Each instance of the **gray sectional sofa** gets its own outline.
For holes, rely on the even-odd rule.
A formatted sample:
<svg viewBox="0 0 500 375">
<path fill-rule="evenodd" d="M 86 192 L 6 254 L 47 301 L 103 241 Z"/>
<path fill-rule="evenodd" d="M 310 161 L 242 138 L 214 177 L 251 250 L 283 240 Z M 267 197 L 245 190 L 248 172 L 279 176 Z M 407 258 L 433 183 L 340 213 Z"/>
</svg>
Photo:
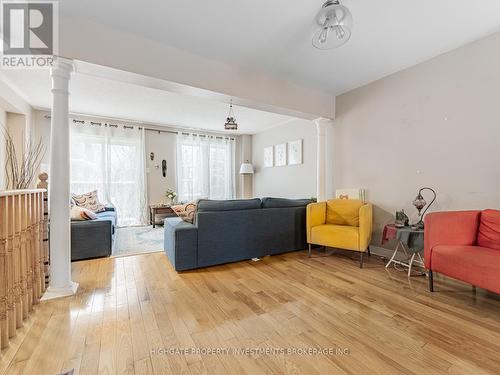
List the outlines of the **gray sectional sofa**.
<svg viewBox="0 0 500 375">
<path fill-rule="evenodd" d="M 116 212 L 114 207 L 106 207 L 106 211 L 97 213 L 97 219 L 85 221 L 71 221 L 71 260 L 74 261 L 93 258 L 110 256 L 112 252 L 115 236 L 116 218 L 117 220 Z"/>
<path fill-rule="evenodd" d="M 312 201 L 308 199 L 295 200 L 278 198 L 265 198 L 261 199 L 233 200 L 224 201 L 202 200 L 198 201 L 195 224 L 188 223 L 177 217 L 168 218 L 164 219 L 164 249 L 169 260 L 177 271 L 182 271 L 282 253 L 292 251 L 303 250 L 307 247 L 306 240 L 306 206 Z"/>
</svg>

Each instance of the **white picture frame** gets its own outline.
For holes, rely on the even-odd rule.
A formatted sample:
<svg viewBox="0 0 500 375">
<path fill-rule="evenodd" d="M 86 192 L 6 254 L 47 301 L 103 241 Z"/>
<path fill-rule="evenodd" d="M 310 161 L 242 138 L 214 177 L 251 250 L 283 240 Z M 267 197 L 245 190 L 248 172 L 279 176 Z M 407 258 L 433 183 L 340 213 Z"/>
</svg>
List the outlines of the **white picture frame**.
<svg viewBox="0 0 500 375">
<path fill-rule="evenodd" d="M 279 167 L 280 166 L 286 166 L 287 164 L 287 146 L 286 142 L 281 144 L 275 145 L 275 166 Z"/>
<path fill-rule="evenodd" d="M 302 154 L 302 149 L 303 141 L 304 140 L 301 139 L 289 142 L 288 143 L 288 165 L 298 165 L 303 163 Z"/>
<path fill-rule="evenodd" d="M 264 148 L 264 166 L 265 168 L 269 168 L 274 167 L 274 146 L 269 146 Z"/>
</svg>

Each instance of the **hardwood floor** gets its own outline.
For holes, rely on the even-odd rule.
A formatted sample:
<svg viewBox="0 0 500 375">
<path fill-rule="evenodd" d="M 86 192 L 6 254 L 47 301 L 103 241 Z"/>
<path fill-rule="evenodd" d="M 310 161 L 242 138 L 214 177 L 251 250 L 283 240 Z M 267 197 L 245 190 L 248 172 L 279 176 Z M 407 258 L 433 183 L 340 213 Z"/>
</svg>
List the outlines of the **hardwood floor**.
<svg viewBox="0 0 500 375">
<path fill-rule="evenodd" d="M 381 260 L 374 256 L 368 258 L 363 269 L 359 269 L 357 261 L 343 254 L 328 256 L 317 252 L 308 260 L 305 251 L 262 259 L 258 262 L 243 262 L 179 274 L 175 273 L 163 253 L 78 262 L 73 264 L 73 278 L 81 284 L 77 296 L 43 303 L 0 357 L 0 373 L 50 375 L 75 368 L 75 374 L 259 374 L 263 373 L 282 374 L 498 374 L 500 370 L 500 297 L 478 289 L 474 296 L 472 287 L 435 275 L 435 294 L 427 293 L 426 278 L 407 278 L 404 272 L 384 268 Z M 347 348 L 349 353 L 306 355 L 274 355 L 256 352 L 238 355 L 195 353 L 184 355 L 152 352 L 159 348 Z"/>
</svg>

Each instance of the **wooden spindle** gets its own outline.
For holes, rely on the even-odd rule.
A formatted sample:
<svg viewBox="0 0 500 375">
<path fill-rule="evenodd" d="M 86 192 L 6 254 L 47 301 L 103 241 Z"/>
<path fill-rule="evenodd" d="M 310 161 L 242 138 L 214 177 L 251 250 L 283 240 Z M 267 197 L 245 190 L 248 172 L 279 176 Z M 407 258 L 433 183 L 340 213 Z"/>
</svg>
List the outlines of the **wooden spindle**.
<svg viewBox="0 0 500 375">
<path fill-rule="evenodd" d="M 26 215 L 26 231 L 27 255 L 26 253 L 27 261 L 27 287 L 28 309 L 30 313 L 33 309 L 33 274 L 34 276 L 33 268 L 34 246 L 33 230 L 32 219 L 32 200 L 33 194 L 29 193 L 31 194 L 26 194 L 26 204 L 27 208 Z"/>
<path fill-rule="evenodd" d="M 1 195 L 0 200 L 0 348 L 3 349 L 7 347 L 9 339 L 8 318 L 8 299 L 7 295 L 8 289 L 8 271 L 7 248 L 8 225 L 7 221 L 9 220 L 7 209 L 7 197 Z"/>
<path fill-rule="evenodd" d="M 40 230 L 42 237 L 41 262 L 43 262 L 42 267 L 43 267 L 42 272 L 44 276 L 44 281 L 42 287 L 42 293 L 46 290 L 49 280 L 49 247 L 48 224 L 48 174 L 44 172 L 39 174 L 39 181 L 37 185 L 37 189 L 43 189 L 42 198 L 41 205 L 42 203 L 41 215 L 43 216 L 43 220 L 40 223 Z"/>
<path fill-rule="evenodd" d="M 28 280 L 28 242 L 27 219 L 27 213 L 28 209 L 26 200 L 27 194 L 20 194 L 20 211 L 19 215 L 20 225 L 20 286 L 22 313 L 22 319 L 24 320 L 28 317 L 29 311 Z"/>
<path fill-rule="evenodd" d="M 22 293 L 22 267 L 21 244 L 21 197 L 19 194 L 13 196 L 14 224 L 14 296 L 15 302 L 16 324 L 16 328 L 22 327 L 23 323 Z"/>
<path fill-rule="evenodd" d="M 39 212 L 39 205 L 38 201 L 39 199 L 40 193 L 36 193 L 31 196 L 32 217 L 31 220 L 32 231 L 33 253 L 32 263 L 33 279 L 33 304 L 37 304 L 39 299 L 41 296 L 41 291 L 40 284 L 41 286 L 40 265 L 40 245 L 39 226 L 36 224 L 40 221 Z"/>
<path fill-rule="evenodd" d="M 14 242 L 15 236 L 15 211 L 14 207 L 15 199 L 13 195 L 9 196 L 6 196 L 7 212 L 8 219 L 7 222 L 7 258 L 8 272 L 7 295 L 7 314 L 8 324 L 9 338 L 15 336 L 16 332 L 16 326 L 15 281 L 15 266 L 14 268 L 15 260 Z"/>
<path fill-rule="evenodd" d="M 48 250 L 46 247 L 46 242 L 48 248 L 48 240 L 46 231 L 45 220 L 45 198 L 46 194 L 42 193 L 39 197 L 39 224 L 38 224 L 40 240 L 40 265 L 39 263 L 41 278 L 41 293 L 45 292 L 47 284 L 48 278 L 48 270 L 45 265 L 46 260 L 45 255 Z"/>
</svg>

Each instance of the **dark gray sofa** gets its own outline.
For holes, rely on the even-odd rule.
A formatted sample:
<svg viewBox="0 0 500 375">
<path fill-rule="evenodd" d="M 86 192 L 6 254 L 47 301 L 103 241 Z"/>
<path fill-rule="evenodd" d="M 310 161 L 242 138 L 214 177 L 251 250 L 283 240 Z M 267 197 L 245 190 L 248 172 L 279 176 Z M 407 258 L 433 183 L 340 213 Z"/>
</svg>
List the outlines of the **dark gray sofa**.
<svg viewBox="0 0 500 375">
<path fill-rule="evenodd" d="M 195 224 L 187 223 L 176 217 L 164 219 L 164 249 L 168 258 L 177 271 L 193 269 L 293 251 L 303 250 L 307 247 L 306 240 L 306 206 L 312 201 L 308 199 L 295 200 L 278 198 L 257 199 L 222 201 L 202 200 L 198 202 Z"/>
<path fill-rule="evenodd" d="M 114 207 L 106 207 L 106 211 L 97 213 L 97 219 L 85 221 L 71 221 L 71 260 L 74 261 L 93 258 L 111 256 L 115 235 L 116 220 L 117 216 Z"/>
</svg>

